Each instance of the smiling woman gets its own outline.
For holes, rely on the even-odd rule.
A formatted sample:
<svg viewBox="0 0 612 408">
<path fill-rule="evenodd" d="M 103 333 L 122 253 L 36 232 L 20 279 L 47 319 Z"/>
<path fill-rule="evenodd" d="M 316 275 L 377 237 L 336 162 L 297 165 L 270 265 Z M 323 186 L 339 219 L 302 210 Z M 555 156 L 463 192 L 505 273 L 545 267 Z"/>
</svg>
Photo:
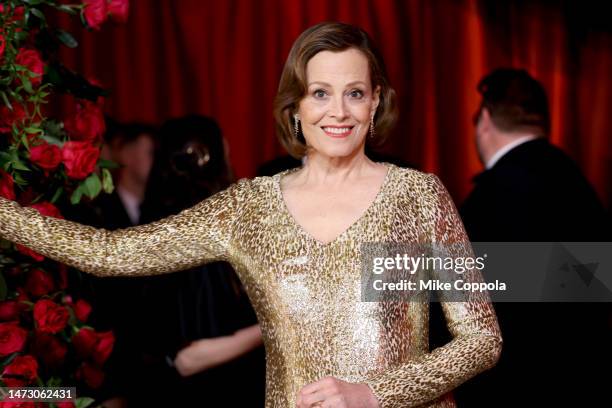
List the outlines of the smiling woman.
<svg viewBox="0 0 612 408">
<path fill-rule="evenodd" d="M 453 340 L 430 352 L 428 341 L 428 302 L 363 302 L 361 295 L 361 260 L 364 243 L 390 243 L 451 244 L 464 250 L 456 256 L 474 256 L 452 200 L 436 176 L 369 160 L 364 153 L 366 142 L 384 137 L 395 119 L 394 93 L 386 79 L 382 63 L 365 31 L 342 23 L 322 23 L 307 30 L 296 40 L 283 71 L 275 111 L 280 137 L 291 154 L 306 158 L 304 166 L 272 176 L 243 180 L 178 214 L 153 223 L 111 232 L 52 218 L 0 198 L 0 234 L 39 253 L 98 275 L 148 275 L 166 273 L 218 260 L 229 260 L 241 279 L 257 313 L 266 350 L 267 371 L 266 408 L 300 407 L 355 408 L 455 407 L 450 391 L 471 377 L 495 364 L 501 349 L 501 338 L 496 317 L 486 292 L 478 292 L 461 302 L 444 301 L 442 305 Z M 462 273 L 464 282 L 482 283 L 480 272 L 473 268 Z"/>
</svg>

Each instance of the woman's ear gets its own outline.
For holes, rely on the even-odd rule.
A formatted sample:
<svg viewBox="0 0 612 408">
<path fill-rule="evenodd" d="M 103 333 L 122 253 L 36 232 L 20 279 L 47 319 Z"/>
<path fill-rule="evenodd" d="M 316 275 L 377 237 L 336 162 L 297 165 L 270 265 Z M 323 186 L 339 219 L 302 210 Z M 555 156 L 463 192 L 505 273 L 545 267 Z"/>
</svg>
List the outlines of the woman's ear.
<svg viewBox="0 0 612 408">
<path fill-rule="evenodd" d="M 380 102 L 380 98 L 381 86 L 377 85 L 373 92 L 372 100 L 373 100 L 371 111 L 371 115 L 374 115 Z"/>
</svg>

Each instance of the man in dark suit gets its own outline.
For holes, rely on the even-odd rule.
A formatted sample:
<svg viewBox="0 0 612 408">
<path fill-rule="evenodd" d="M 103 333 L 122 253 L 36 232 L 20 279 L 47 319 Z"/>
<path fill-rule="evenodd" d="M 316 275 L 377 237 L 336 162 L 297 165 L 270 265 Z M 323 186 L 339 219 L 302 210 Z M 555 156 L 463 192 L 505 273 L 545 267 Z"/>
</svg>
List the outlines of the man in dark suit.
<svg viewBox="0 0 612 408">
<path fill-rule="evenodd" d="M 460 209 L 468 235 L 474 242 L 495 241 L 606 241 L 605 212 L 594 191 L 573 161 L 563 152 L 547 141 L 550 125 L 547 97 L 542 85 L 523 70 L 499 69 L 484 77 L 477 87 L 483 98 L 475 119 L 476 142 L 480 157 L 486 169 L 474 179 L 475 187 Z M 603 360 L 609 357 L 610 345 L 603 342 L 609 334 L 606 321 L 609 305 L 590 303 L 496 303 L 495 307 L 504 339 L 504 347 L 498 365 L 459 388 L 456 395 L 460 406 L 599 406 L 603 393 L 595 369 L 605 368 Z"/>
</svg>

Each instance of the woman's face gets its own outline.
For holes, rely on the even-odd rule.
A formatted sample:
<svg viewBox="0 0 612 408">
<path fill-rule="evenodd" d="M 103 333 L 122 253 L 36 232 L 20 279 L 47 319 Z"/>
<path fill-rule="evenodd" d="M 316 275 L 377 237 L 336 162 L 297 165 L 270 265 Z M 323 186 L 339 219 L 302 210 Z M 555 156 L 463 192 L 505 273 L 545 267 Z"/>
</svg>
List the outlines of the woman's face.
<svg viewBox="0 0 612 408">
<path fill-rule="evenodd" d="M 369 131 L 370 119 L 375 112 L 379 102 L 380 86 L 372 90 L 368 61 L 362 52 L 352 48 L 340 52 L 322 51 L 310 59 L 306 68 L 307 92 L 297 108 L 303 134 L 308 146 L 318 154 L 332 158 L 337 158 L 350 156 L 364 149 L 366 137 Z"/>
</svg>

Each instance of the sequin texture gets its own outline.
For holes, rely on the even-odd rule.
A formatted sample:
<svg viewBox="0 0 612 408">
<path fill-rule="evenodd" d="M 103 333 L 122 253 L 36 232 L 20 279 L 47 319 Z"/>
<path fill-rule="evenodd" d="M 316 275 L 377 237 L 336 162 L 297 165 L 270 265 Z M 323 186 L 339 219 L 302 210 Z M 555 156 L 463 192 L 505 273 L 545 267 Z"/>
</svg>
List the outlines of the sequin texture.
<svg viewBox="0 0 612 408">
<path fill-rule="evenodd" d="M 368 383 L 383 408 L 414 407 L 455 407 L 451 390 L 464 381 L 495 364 L 499 356 L 502 341 L 495 314 L 486 293 L 468 302 L 447 302 L 442 304 L 453 341 L 430 352 L 428 341 L 429 304 L 413 302 L 360 302 L 360 244 L 364 242 L 468 242 L 452 200 L 436 176 L 385 164 L 390 168 L 379 194 L 363 216 L 333 241 L 323 244 L 310 237 L 287 212 L 280 190 L 280 178 L 291 170 L 269 177 L 243 179 L 221 192 L 178 214 L 150 224 L 112 231 L 98 229 L 68 221 L 43 216 L 35 210 L 0 197 L 0 236 L 27 246 L 48 257 L 100 276 L 142 276 L 173 272 L 216 260 L 226 260 L 233 265 L 242 281 L 256 311 L 261 326 L 267 357 L 266 408 L 294 407 L 297 393 L 305 385 L 329 375 L 346 381 Z M 477 270 L 464 275 L 473 281 L 482 279 Z"/>
</svg>

